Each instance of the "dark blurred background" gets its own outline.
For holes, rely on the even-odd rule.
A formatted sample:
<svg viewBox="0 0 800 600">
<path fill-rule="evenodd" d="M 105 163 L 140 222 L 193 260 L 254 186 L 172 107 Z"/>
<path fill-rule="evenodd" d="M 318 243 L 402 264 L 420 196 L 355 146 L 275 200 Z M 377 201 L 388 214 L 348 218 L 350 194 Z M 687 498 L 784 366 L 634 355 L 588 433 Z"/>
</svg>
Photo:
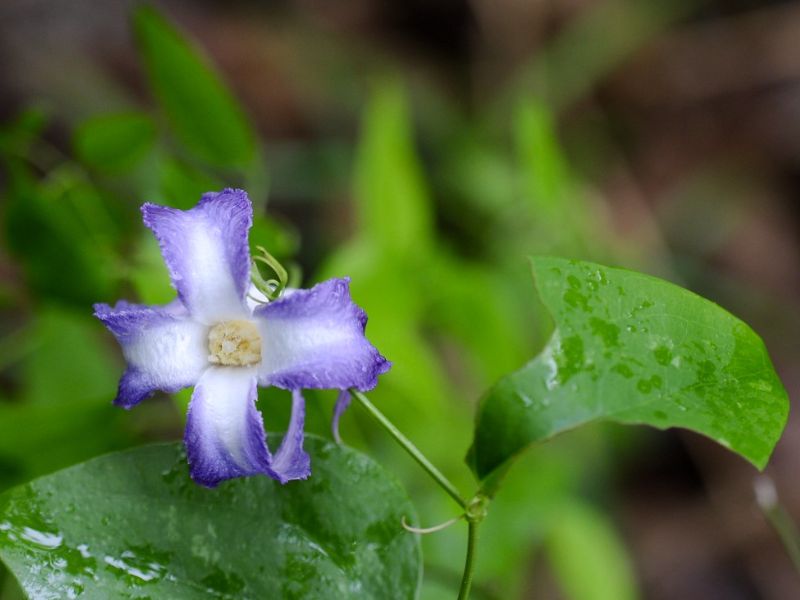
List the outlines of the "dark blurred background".
<svg viewBox="0 0 800 600">
<path fill-rule="evenodd" d="M 278 255 L 301 266 L 306 284 L 331 274 L 352 274 L 354 296 L 370 313 L 369 335 L 397 366 L 375 394 L 392 418 L 466 488 L 471 484 L 461 460 L 469 442 L 471 416 L 482 389 L 535 354 L 548 332 L 524 266 L 526 253 L 555 253 L 635 268 L 676 281 L 724 306 L 762 334 L 791 397 L 800 387 L 800 205 L 800 3 L 744 0 L 456 0 L 418 1 L 163 1 L 151 3 L 203 52 L 242 107 L 258 148 L 242 162 L 195 151 L 153 75 L 147 45 L 131 33 L 132 0 L 1 0 L 0 5 L 0 139 L 3 230 L 0 267 L 0 484 L 3 488 L 103 452 L 151 440 L 179 438 L 183 408 L 163 397 L 126 414 L 109 406 L 122 364 L 114 345 L 90 316 L 90 303 L 125 296 L 150 302 L 170 299 L 165 276 L 135 209 L 145 199 L 190 206 L 202 191 L 227 184 L 247 186 L 261 217 L 254 235 Z M 637 582 L 629 597 L 688 600 L 800 598 L 800 576 L 755 502 L 753 468 L 696 434 L 595 427 L 536 451 L 514 469 L 487 522 L 476 598 L 614 598 L 601 589 L 608 552 L 621 558 L 613 576 Z M 453 510 L 366 419 L 351 415 L 343 436 L 400 474 L 427 525 L 451 517 Z M 426 598 L 451 597 L 463 550 L 463 530 L 426 537 Z M 800 424 L 794 414 L 767 470 L 789 514 L 800 520 Z M 143 148 L 135 157 L 91 135 L 105 116 L 142 113 Z M 319 393 L 316 428 L 324 434 L 332 398 Z M 16 598 L 15 584 L 6 577 L 0 597 Z M 564 516 L 565 497 L 580 508 Z"/>
</svg>

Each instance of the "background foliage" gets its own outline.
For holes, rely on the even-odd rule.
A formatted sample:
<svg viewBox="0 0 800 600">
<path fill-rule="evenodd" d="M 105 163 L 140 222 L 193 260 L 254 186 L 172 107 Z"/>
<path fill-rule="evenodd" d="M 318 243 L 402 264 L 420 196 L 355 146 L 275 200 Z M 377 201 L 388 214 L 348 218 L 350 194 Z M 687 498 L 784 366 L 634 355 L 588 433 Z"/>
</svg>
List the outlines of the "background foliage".
<svg viewBox="0 0 800 600">
<path fill-rule="evenodd" d="M 533 3 L 447 2 L 401 9 L 372 1 L 336 11 L 288 1 L 269 11 L 243 1 L 227 6 L 157 3 L 159 8 L 76 2 L 67 15 L 55 10 L 37 18 L 36 3 L 15 0 L 0 7 L 0 43 L 9 66 L 1 83 L 2 239 L 0 302 L 0 485 L 3 489 L 108 451 L 180 437 L 187 394 L 158 399 L 125 413 L 109 406 L 122 365 L 112 340 L 90 317 L 90 303 L 123 297 L 161 303 L 173 297 L 156 245 L 140 223 L 137 206 L 145 200 L 187 208 L 205 191 L 232 184 L 247 189 L 258 209 L 251 240 L 302 269 L 304 284 L 334 275 L 351 275 L 354 298 L 370 313 L 369 337 L 396 365 L 371 397 L 461 488 L 470 489 L 472 477 L 464 461 L 479 395 L 502 376 L 520 367 L 544 345 L 553 327 L 530 282 L 526 254 L 557 254 L 639 269 L 689 286 L 729 308 L 763 333 L 788 387 L 795 386 L 798 278 L 796 184 L 799 130 L 791 60 L 777 60 L 800 21 L 796 6 L 751 9 L 744 3 L 577 2 Z M 594 425 L 525 454 L 509 472 L 483 529 L 476 598 L 564 597 L 580 600 L 635 598 L 788 598 L 799 583 L 777 542 L 753 508 L 750 468 L 692 434 L 643 432 Z M 455 507 L 355 408 L 343 420 L 343 438 L 401 477 L 425 526 L 451 518 Z M 456 527 L 422 540 L 427 574 L 423 598 L 449 597 L 461 565 L 464 531 Z M 798 427 L 791 422 L 771 470 L 791 510 L 800 515 L 792 473 Z M 269 430 L 280 430 L 288 415 L 288 398 L 271 389 L 259 399 Z M 309 394 L 309 429 L 327 437 L 333 394 Z M 18 598 L 15 581 L 3 578 L 2 598 Z"/>
</svg>

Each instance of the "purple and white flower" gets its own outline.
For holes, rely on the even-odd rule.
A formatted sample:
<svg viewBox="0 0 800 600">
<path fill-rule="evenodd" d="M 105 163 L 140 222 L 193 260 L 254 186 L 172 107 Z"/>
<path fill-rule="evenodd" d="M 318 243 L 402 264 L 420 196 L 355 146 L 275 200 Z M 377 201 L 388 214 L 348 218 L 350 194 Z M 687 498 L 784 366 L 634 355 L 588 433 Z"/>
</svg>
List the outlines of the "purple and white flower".
<svg viewBox="0 0 800 600">
<path fill-rule="evenodd" d="M 363 335 L 368 317 L 349 297 L 349 279 L 330 279 L 307 290 L 289 290 L 274 302 L 252 302 L 248 233 L 252 223 L 252 205 L 244 191 L 228 189 L 204 195 L 196 207 L 185 211 L 147 203 L 142 208 L 144 222 L 156 236 L 178 298 L 166 306 L 144 306 L 121 301 L 113 307 L 97 303 L 94 313 L 118 339 L 128 366 L 121 379 L 115 404 L 129 409 L 158 390 L 173 392 L 194 385 L 184 437 L 192 479 L 210 488 L 227 479 L 264 473 L 282 483 L 310 475 L 310 459 L 303 449 L 305 405 L 301 390 L 305 388 L 356 389 L 364 391 L 375 387 L 379 375 L 389 370 L 390 364 Z M 255 405 L 258 384 L 292 390 L 292 413 L 287 433 L 274 455 L 268 449 L 262 418 Z"/>
</svg>

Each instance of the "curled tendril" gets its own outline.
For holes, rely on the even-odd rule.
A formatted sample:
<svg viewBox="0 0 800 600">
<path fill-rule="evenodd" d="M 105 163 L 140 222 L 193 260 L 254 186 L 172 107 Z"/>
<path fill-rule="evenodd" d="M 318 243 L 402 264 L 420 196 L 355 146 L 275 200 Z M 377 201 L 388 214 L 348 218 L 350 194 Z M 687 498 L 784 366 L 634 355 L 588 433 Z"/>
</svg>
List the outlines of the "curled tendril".
<svg viewBox="0 0 800 600">
<path fill-rule="evenodd" d="M 271 301 L 277 299 L 286 287 L 289 280 L 289 274 L 280 262 L 265 249 L 260 246 L 256 246 L 258 253 L 252 257 L 251 280 L 254 286 Z M 266 279 L 262 276 L 257 263 L 262 263 L 271 269 L 275 277 Z"/>
<path fill-rule="evenodd" d="M 462 514 L 438 525 L 427 528 L 419 528 L 409 525 L 406 520 L 405 516 L 402 517 L 401 522 L 402 527 L 408 532 L 420 534 L 429 534 L 444 530 L 464 518 L 466 514 Z"/>
<path fill-rule="evenodd" d="M 470 501 L 467 505 L 464 513 L 453 518 L 438 525 L 426 528 L 419 528 L 409 525 L 406 520 L 405 516 L 402 517 L 401 524 L 404 529 L 412 533 L 423 534 L 429 534 L 444 530 L 462 519 L 472 523 L 478 523 L 485 519 L 488 513 L 489 498 L 481 493 L 477 493 Z"/>
</svg>

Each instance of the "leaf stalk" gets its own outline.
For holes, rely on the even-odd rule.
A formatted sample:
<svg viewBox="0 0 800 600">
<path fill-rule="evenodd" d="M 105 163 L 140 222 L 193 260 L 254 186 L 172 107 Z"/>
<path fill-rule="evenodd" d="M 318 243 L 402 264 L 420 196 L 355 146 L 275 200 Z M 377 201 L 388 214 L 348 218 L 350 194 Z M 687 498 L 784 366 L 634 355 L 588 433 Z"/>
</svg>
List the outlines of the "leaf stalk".
<svg viewBox="0 0 800 600">
<path fill-rule="evenodd" d="M 457 489 L 403 433 L 363 394 L 351 388 L 350 392 L 367 411 L 435 481 L 461 508 L 467 510 L 469 504 Z"/>
</svg>

